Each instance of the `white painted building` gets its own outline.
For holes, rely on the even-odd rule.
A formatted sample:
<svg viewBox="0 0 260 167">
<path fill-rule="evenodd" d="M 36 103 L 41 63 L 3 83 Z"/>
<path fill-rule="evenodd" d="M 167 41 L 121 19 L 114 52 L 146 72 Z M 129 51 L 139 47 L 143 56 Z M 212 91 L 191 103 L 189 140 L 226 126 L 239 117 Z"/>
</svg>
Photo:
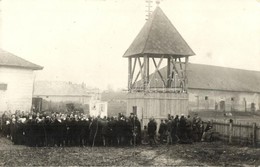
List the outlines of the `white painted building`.
<svg viewBox="0 0 260 167">
<path fill-rule="evenodd" d="M 0 50 L 0 115 L 5 111 L 9 111 L 14 112 L 17 110 L 26 111 L 31 111 L 32 99 L 33 88 L 34 76 L 34 70 L 42 70 L 43 67 L 32 63 L 14 55 L 1 49 Z"/>
<path fill-rule="evenodd" d="M 80 84 L 76 84 L 71 82 L 55 81 L 36 81 L 34 87 L 33 97 L 36 98 L 41 98 L 44 100 L 51 102 L 64 102 L 68 103 L 69 102 L 83 104 L 90 104 L 91 99 L 92 100 L 99 100 L 100 96 L 99 89 L 95 89 L 87 88 L 85 84 L 84 83 Z"/>
<path fill-rule="evenodd" d="M 189 107 L 189 111 L 206 111 L 210 110 L 219 111 L 244 111 L 249 112 L 260 111 L 260 71 L 254 71 L 224 67 L 215 66 L 209 65 L 197 64 L 189 63 L 187 70 L 188 85 Z M 150 87 L 152 89 L 163 89 L 163 85 L 162 82 L 156 82 L 161 77 L 156 73 Z M 165 77 L 167 73 L 167 68 L 165 67 L 160 69 L 161 75 Z M 141 85 L 139 82 L 137 84 Z"/>
<path fill-rule="evenodd" d="M 90 102 L 89 109 L 90 113 L 89 111 L 90 116 L 94 116 L 95 117 L 100 116 L 101 118 L 106 117 L 107 117 L 107 111 L 108 107 L 107 102 L 96 100 L 94 100 Z"/>
</svg>

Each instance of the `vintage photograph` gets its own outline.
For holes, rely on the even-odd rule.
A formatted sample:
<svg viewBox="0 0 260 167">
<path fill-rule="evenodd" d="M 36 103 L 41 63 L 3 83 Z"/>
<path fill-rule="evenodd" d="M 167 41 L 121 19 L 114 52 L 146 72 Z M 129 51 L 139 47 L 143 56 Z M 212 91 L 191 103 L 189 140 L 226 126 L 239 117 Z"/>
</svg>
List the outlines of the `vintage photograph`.
<svg viewBox="0 0 260 167">
<path fill-rule="evenodd" d="M 260 0 L 254 0 L 50 0 L 0 0 L 0 166 L 243 166 L 260 166 Z"/>
</svg>

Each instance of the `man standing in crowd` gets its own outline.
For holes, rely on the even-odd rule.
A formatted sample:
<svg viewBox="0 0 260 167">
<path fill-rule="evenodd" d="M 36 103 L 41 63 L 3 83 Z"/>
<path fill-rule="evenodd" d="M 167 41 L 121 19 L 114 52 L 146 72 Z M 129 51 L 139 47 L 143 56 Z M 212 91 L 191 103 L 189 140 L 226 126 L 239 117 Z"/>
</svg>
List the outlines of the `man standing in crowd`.
<svg viewBox="0 0 260 167">
<path fill-rule="evenodd" d="M 171 126 L 172 129 L 171 134 L 172 140 L 172 144 L 176 144 L 179 140 L 179 117 L 177 114 L 173 120 L 172 119 Z"/>
<path fill-rule="evenodd" d="M 150 146 L 152 146 L 156 144 L 155 137 L 157 128 L 157 124 L 153 118 L 150 118 L 148 125 L 148 130 L 149 140 Z"/>
<path fill-rule="evenodd" d="M 165 124 L 163 119 L 162 119 L 159 127 L 159 131 L 158 132 L 160 136 L 159 135 L 160 139 L 160 143 L 162 144 L 165 137 L 165 136 L 167 129 L 167 125 Z"/>
</svg>

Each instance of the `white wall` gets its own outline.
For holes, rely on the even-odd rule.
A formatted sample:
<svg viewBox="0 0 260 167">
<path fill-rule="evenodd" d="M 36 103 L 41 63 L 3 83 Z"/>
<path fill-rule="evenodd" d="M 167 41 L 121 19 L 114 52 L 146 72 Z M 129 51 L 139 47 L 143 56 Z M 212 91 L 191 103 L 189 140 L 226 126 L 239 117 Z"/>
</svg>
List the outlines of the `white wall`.
<svg viewBox="0 0 260 167">
<path fill-rule="evenodd" d="M 73 102 L 83 104 L 89 104 L 91 99 L 90 95 L 89 97 L 87 96 L 70 96 L 68 95 L 64 96 L 66 95 L 62 96 L 55 96 L 51 95 L 49 96 L 45 96 L 39 95 L 41 96 L 35 95 L 33 96 L 35 97 L 39 97 L 47 101 L 58 102 Z"/>
<path fill-rule="evenodd" d="M 142 113 L 137 113 L 138 117 L 138 118 L 143 120 L 142 123 L 143 125 L 147 125 L 149 121 L 149 118 L 153 117 L 156 121 L 158 125 L 159 124 L 161 119 L 166 119 L 168 115 L 169 114 L 174 115 L 172 116 L 178 115 L 180 116 L 181 114 L 188 115 L 188 94 L 168 93 L 151 92 L 149 93 L 144 94 L 143 92 L 134 92 L 132 93 L 128 93 L 127 96 L 127 110 L 126 115 L 129 116 L 133 111 L 133 106 L 137 106 L 137 112 L 141 112 Z"/>
<path fill-rule="evenodd" d="M 10 110 L 11 112 L 15 112 L 15 110 L 28 111 L 30 111 L 32 102 L 33 82 L 34 79 L 33 70 L 24 69 L 16 68 L 0 67 L 0 83 L 4 83 L 7 84 L 7 90 L 0 90 L 0 114 L 4 112 L 5 111 Z"/>
<path fill-rule="evenodd" d="M 107 118 L 107 111 L 108 107 L 107 102 L 99 101 L 91 101 L 89 106 L 90 116 L 94 116 L 95 117 L 100 116 L 102 119 L 105 115 Z"/>
<path fill-rule="evenodd" d="M 225 110 L 228 111 L 234 110 L 241 111 L 245 111 L 245 108 L 247 108 L 247 112 L 251 110 L 251 103 L 255 103 L 255 106 L 256 110 L 260 110 L 260 94 L 258 93 L 235 92 L 227 91 L 207 90 L 203 90 L 191 89 L 189 91 L 189 110 L 208 110 L 206 109 L 214 110 L 215 108 L 215 102 L 219 104 L 220 101 L 223 100 L 225 101 Z M 205 96 L 207 96 L 209 100 L 205 100 Z M 218 109 L 220 109 L 220 106 L 218 106 Z M 233 101 L 230 99 L 233 98 Z"/>
</svg>

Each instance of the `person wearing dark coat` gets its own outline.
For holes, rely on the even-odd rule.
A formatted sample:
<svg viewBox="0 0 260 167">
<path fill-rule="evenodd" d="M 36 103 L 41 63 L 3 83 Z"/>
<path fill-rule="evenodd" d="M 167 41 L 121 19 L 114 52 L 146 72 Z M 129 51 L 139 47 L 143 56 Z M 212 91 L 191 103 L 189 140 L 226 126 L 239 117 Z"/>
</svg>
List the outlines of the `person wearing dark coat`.
<svg viewBox="0 0 260 167">
<path fill-rule="evenodd" d="M 180 137 L 179 135 L 180 139 L 180 142 L 183 143 L 187 143 L 187 138 L 188 140 L 187 135 L 187 121 L 185 117 L 184 116 L 183 114 L 180 119 L 179 127 L 180 133 Z"/>
<path fill-rule="evenodd" d="M 73 136 L 72 132 L 73 134 L 72 130 L 71 119 L 68 115 L 64 123 L 66 127 L 65 143 L 66 146 L 72 146 L 72 137 Z"/>
<path fill-rule="evenodd" d="M 179 124 L 180 120 L 179 122 L 179 117 L 177 114 L 174 119 L 172 121 L 172 129 L 171 133 L 172 139 L 172 144 L 176 144 L 179 140 L 180 133 L 179 132 Z"/>
<path fill-rule="evenodd" d="M 167 143 L 168 145 L 172 144 L 172 121 L 170 117 L 169 121 L 167 118 L 166 123 L 166 129 L 167 139 Z"/>
<path fill-rule="evenodd" d="M 35 120 L 32 116 L 30 116 L 28 121 L 27 124 L 27 129 L 26 127 L 27 131 L 27 140 L 26 142 L 28 146 L 32 147 L 36 145 L 35 140 L 34 132 Z"/>
<path fill-rule="evenodd" d="M 89 121 L 85 118 L 81 121 L 81 125 L 82 129 L 81 127 L 80 140 L 80 145 L 83 146 L 87 146 L 88 144 L 89 127 Z"/>
<path fill-rule="evenodd" d="M 99 146 L 103 144 L 102 135 L 102 125 L 100 119 L 101 118 L 95 118 L 90 125 L 90 136 L 89 134 L 90 144 L 93 146 Z"/>
<path fill-rule="evenodd" d="M 157 127 L 157 125 L 154 119 L 152 118 L 151 118 L 148 124 L 148 128 L 149 142 L 151 146 L 155 145 L 156 143 L 155 138 Z"/>
<path fill-rule="evenodd" d="M 126 119 L 125 122 L 125 137 L 124 135 L 125 143 L 123 143 L 127 145 L 132 144 L 136 144 L 136 137 L 137 133 L 134 126 L 133 122 L 129 119 Z"/>
<path fill-rule="evenodd" d="M 196 142 L 200 141 L 201 140 L 202 128 L 202 123 L 200 117 L 199 117 L 196 115 L 193 119 L 193 128 L 192 132 L 193 136 L 193 141 Z"/>
<path fill-rule="evenodd" d="M 127 124 L 124 117 L 123 116 L 118 120 L 117 125 L 117 133 L 119 144 L 119 145 L 123 145 L 125 144 L 126 130 Z"/>
<path fill-rule="evenodd" d="M 17 130 L 18 126 L 15 118 L 13 118 L 10 125 L 10 131 L 11 141 L 15 144 L 17 144 Z"/>
<path fill-rule="evenodd" d="M 136 135 L 136 144 L 141 144 L 141 123 L 136 115 L 134 118 L 134 124 L 135 128 L 134 126 L 134 132 Z"/>
<path fill-rule="evenodd" d="M 108 146 L 109 144 L 108 136 L 109 134 L 108 120 L 107 119 L 103 119 L 102 122 L 102 132 L 103 146 Z"/>
<path fill-rule="evenodd" d="M 160 139 L 160 143 L 163 143 L 163 139 L 164 140 L 167 129 L 167 125 L 164 123 L 164 119 L 163 121 L 162 119 L 159 127 L 159 131 L 158 132 L 160 136 L 159 135 Z"/>
<path fill-rule="evenodd" d="M 191 115 L 188 115 L 186 121 L 186 125 L 187 137 L 190 142 L 192 142 L 192 136 L 193 138 L 192 130 L 192 126 L 193 128 L 192 122 L 193 122 L 190 116 Z"/>
<path fill-rule="evenodd" d="M 55 119 L 53 123 L 52 124 L 54 132 L 55 132 L 53 138 L 54 136 L 54 145 L 58 146 L 59 147 L 63 145 L 62 138 L 63 138 L 62 134 L 63 136 L 62 131 L 62 123 L 60 119 Z"/>
<path fill-rule="evenodd" d="M 49 116 L 47 116 L 45 120 L 45 131 L 46 135 L 45 138 L 46 142 L 45 140 L 45 146 L 52 146 L 52 138 L 53 140 L 52 133 L 53 133 L 52 130 L 51 124 L 51 120 Z"/>
<path fill-rule="evenodd" d="M 116 129 L 116 122 L 112 116 L 111 119 L 108 123 L 108 130 L 109 130 L 108 132 L 109 144 L 113 146 L 117 145 Z"/>
</svg>

